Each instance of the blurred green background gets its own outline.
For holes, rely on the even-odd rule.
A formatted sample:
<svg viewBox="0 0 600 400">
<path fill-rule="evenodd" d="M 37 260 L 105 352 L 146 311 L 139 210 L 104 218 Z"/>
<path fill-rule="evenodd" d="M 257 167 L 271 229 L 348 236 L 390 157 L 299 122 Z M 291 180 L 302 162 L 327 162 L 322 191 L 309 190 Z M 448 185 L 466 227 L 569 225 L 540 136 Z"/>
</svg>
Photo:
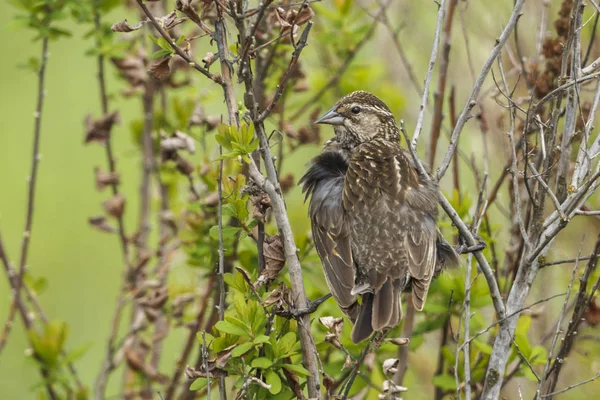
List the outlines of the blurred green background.
<svg viewBox="0 0 600 400">
<path fill-rule="evenodd" d="M 47 96 L 42 118 L 41 159 L 37 189 L 31 246 L 27 265 L 32 276 L 48 278 L 48 287 L 39 297 L 49 318 L 66 321 L 70 325 L 69 349 L 91 346 L 77 365 L 84 383 L 92 388 L 104 355 L 109 326 L 121 280 L 123 266 L 116 237 L 95 231 L 88 226 L 87 218 L 102 213 L 101 202 L 107 197 L 94 189 L 93 166 L 105 166 L 104 148 L 96 145 L 84 146 L 83 117 L 89 113 L 100 115 L 95 59 L 84 54 L 92 45 L 83 39 L 84 27 L 71 26 L 74 37 L 51 42 L 46 87 Z M 37 83 L 34 73 L 17 66 L 32 56 L 39 56 L 39 42 L 33 43 L 29 32 L 11 27 L 16 10 L 5 2 L 0 4 L 0 54 L 4 55 L 0 67 L 0 230 L 12 263 L 17 264 L 25 217 L 27 175 L 29 170 Z M 380 27 L 374 39 L 358 56 L 354 66 L 342 80 L 341 88 L 326 97 L 322 103 L 330 102 L 343 92 L 353 89 L 361 74 L 377 72 L 377 84 L 363 88 L 394 99 L 411 132 L 420 101 L 397 57 L 388 33 Z M 395 22 L 403 23 L 406 50 L 420 84 L 424 78 L 435 24 L 436 8 L 432 2 L 401 1 L 392 8 Z M 113 141 L 122 183 L 121 189 L 128 200 L 125 224 L 133 231 L 136 221 L 136 192 L 138 188 L 140 159 L 128 129 L 128 118 L 139 116 L 140 104 L 138 100 L 123 100 L 118 95 L 111 108 L 119 109 L 124 120 L 113 131 Z M 24 353 L 28 345 L 21 322 L 18 318 L 7 345 L 0 359 L 0 398 L 5 399 L 28 399 L 36 397 L 30 390 L 39 380 L 38 371 Z M 512 6 L 513 1 L 471 2 L 466 17 L 465 27 L 476 73 L 490 50 Z M 411 388 L 409 399 L 429 399 L 432 392 L 431 382 L 421 378 L 431 377 L 437 357 L 436 350 L 423 346 L 413 356 L 407 385 Z M 457 105 L 461 108 L 473 81 L 467 64 L 461 29 L 457 22 L 454 32 L 449 81 L 457 84 Z M 557 257 L 573 256 L 581 240 L 581 232 L 588 232 L 582 253 L 586 254 L 599 226 L 577 221 L 560 235 L 561 247 L 552 253 Z M 567 271 L 549 269 L 541 274 L 532 298 L 564 290 Z M 537 5 L 530 4 L 520 26 L 520 34 L 527 39 L 522 50 L 525 54 L 534 53 L 538 22 Z M 504 161 L 506 139 L 497 128 L 490 136 L 492 163 L 490 180 L 494 182 Z M 289 196 L 288 205 L 295 229 L 305 231 L 309 228 L 305 210 L 297 188 Z M 287 160 L 283 172 L 294 172 L 298 178 L 308 159 L 318 151 L 318 146 L 308 146 Z M 482 154 L 481 137 L 476 123 L 470 123 L 462 136 L 464 152 Z M 0 323 L 6 319 L 11 294 L 3 277 L 0 281 Z M 170 365 L 180 350 L 177 333 L 168 343 L 163 358 L 164 365 Z M 577 368 L 566 371 L 563 378 L 579 381 L 600 367 L 598 359 L 585 366 L 586 373 L 578 379 Z M 571 393 L 571 397 L 600 395 L 599 384 L 591 384 Z M 109 91 L 114 94 L 122 87 L 110 66 L 107 74 Z M 476 192 L 470 173 L 463 168 L 465 190 Z M 109 385 L 108 395 L 118 399 L 119 389 L 116 376 Z M 323 82 L 330 76 L 321 69 L 309 79 L 315 83 Z M 310 60 L 318 57 L 315 46 L 309 45 L 302 57 Z M 220 103 L 214 101 L 211 108 L 217 112 L 225 111 Z M 426 114 L 424 136 L 428 135 L 430 115 Z M 441 184 L 448 191 L 451 184 L 449 176 Z M 559 300 L 546 305 L 557 309 L 563 303 Z M 122 19 L 118 14 L 104 17 L 116 21 Z M 217 88 L 203 84 L 200 89 L 212 91 Z M 331 134 L 326 129 L 321 135 L 325 140 Z M 598 206 L 600 202 L 596 197 L 590 205 Z M 554 0 L 552 11 L 561 3 Z M 444 152 L 442 143 L 438 154 Z"/>
</svg>

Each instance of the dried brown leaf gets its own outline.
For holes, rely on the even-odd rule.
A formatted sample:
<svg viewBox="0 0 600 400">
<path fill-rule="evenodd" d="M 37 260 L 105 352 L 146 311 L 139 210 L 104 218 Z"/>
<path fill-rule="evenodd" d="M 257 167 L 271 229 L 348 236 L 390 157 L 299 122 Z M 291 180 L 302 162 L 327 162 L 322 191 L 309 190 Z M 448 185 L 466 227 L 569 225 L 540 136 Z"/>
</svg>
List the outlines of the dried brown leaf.
<svg viewBox="0 0 600 400">
<path fill-rule="evenodd" d="M 171 59 L 171 55 L 166 55 L 154 61 L 148 68 L 147 72 L 156 80 L 161 81 L 170 73 L 170 67 L 169 63 Z"/>
<path fill-rule="evenodd" d="M 386 338 L 385 341 L 393 344 L 399 346 L 404 346 L 410 343 L 410 338 L 403 337 L 399 337 L 397 338 Z"/>
<path fill-rule="evenodd" d="M 180 131 L 176 131 L 175 133 L 170 136 L 163 136 L 160 143 L 161 149 L 164 152 L 175 152 L 179 150 L 185 150 L 192 154 L 196 153 L 195 152 L 195 142 L 193 138 L 186 134 Z"/>
<path fill-rule="evenodd" d="M 145 57 L 141 54 L 137 56 L 127 56 L 121 59 L 112 58 L 111 60 L 118 70 L 123 78 L 127 80 L 132 87 L 137 87 L 142 85 L 147 81 L 147 76 L 145 62 Z"/>
<path fill-rule="evenodd" d="M 312 19 L 315 14 L 311 7 L 306 4 L 304 4 L 300 12 L 296 15 L 294 20 L 292 21 L 297 25 L 302 25 L 306 23 Z"/>
<path fill-rule="evenodd" d="M 176 167 L 178 171 L 184 175 L 188 176 L 192 174 L 193 173 L 195 169 L 194 164 L 184 158 L 180 156 L 178 156 L 176 162 Z"/>
<path fill-rule="evenodd" d="M 335 318 L 331 316 L 326 316 L 319 318 L 319 322 L 332 333 L 338 337 L 341 335 L 344 323 L 343 318 Z"/>
<path fill-rule="evenodd" d="M 382 365 L 384 374 L 388 375 L 389 374 L 394 374 L 397 372 L 397 368 L 399 364 L 400 360 L 395 358 L 391 358 L 393 359 L 385 359 Z"/>
<path fill-rule="evenodd" d="M 114 32 L 125 32 L 123 33 L 135 31 L 141 29 L 148 21 L 142 21 L 138 23 L 133 25 L 129 25 L 126 18 L 123 20 L 116 23 L 111 26 L 111 30 Z"/>
<path fill-rule="evenodd" d="M 108 223 L 106 217 L 102 216 L 93 216 L 88 219 L 89 224 L 95 228 L 102 231 L 106 232 L 113 233 L 117 230 L 116 229 Z"/>
<path fill-rule="evenodd" d="M 104 143 L 110 136 L 111 130 L 114 124 L 118 123 L 120 120 L 120 116 L 118 111 L 114 111 L 99 118 L 95 119 L 90 115 L 86 116 L 85 122 L 86 132 L 85 143 L 95 142 Z"/>
<path fill-rule="evenodd" d="M 120 182 L 119 174 L 116 172 L 107 172 L 103 171 L 98 167 L 94 167 L 95 174 L 96 186 L 97 190 L 102 191 L 106 187 L 110 185 L 118 185 Z"/>
<path fill-rule="evenodd" d="M 120 218 L 123 214 L 125 206 L 125 197 L 121 194 L 116 194 L 111 198 L 103 202 L 103 206 L 106 213 L 116 218 Z"/>
</svg>

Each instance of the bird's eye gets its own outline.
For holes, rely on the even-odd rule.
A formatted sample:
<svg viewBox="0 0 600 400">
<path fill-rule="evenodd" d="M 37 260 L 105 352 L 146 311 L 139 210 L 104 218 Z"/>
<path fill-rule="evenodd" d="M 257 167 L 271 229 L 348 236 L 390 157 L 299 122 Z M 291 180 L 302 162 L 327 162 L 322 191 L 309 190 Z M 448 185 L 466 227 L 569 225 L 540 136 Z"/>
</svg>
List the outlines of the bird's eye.
<svg viewBox="0 0 600 400">
<path fill-rule="evenodd" d="M 351 109 L 352 113 L 356 114 L 360 113 L 361 109 L 360 107 L 356 106 Z"/>
</svg>

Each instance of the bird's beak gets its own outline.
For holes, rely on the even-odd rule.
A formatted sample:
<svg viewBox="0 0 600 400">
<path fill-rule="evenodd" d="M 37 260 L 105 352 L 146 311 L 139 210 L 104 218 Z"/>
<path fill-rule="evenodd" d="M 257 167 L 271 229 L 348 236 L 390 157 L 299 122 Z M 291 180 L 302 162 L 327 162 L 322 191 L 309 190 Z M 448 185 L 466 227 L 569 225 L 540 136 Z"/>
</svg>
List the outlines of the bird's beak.
<svg viewBox="0 0 600 400">
<path fill-rule="evenodd" d="M 314 122 L 316 123 L 314 124 L 324 124 L 337 125 L 341 125 L 344 123 L 345 117 L 337 112 L 336 109 L 338 107 L 334 107 Z"/>
</svg>

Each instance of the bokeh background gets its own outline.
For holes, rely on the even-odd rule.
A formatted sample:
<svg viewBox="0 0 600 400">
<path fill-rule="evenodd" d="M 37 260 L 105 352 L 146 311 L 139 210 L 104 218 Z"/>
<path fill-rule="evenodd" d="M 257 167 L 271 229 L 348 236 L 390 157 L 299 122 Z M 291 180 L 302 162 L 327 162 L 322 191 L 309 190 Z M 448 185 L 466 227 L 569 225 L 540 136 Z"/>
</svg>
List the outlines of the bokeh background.
<svg viewBox="0 0 600 400">
<path fill-rule="evenodd" d="M 101 212 L 100 204 L 106 197 L 94 189 L 93 166 L 105 166 L 105 155 L 102 146 L 84 146 L 83 118 L 88 112 L 98 115 L 100 108 L 96 77 L 96 60 L 86 54 L 92 44 L 82 36 L 88 28 L 66 23 L 74 36 L 51 43 L 47 77 L 47 95 L 43 115 L 41 146 L 42 157 L 38 179 L 34 221 L 28 267 L 32 277 L 47 279 L 47 286 L 39 297 L 49 318 L 66 321 L 70 327 L 69 348 L 88 347 L 77 365 L 84 383 L 92 387 L 105 353 L 106 338 L 122 276 L 122 261 L 116 237 L 100 233 L 90 228 L 86 219 Z M 36 90 L 36 75 L 18 66 L 32 56 L 39 56 L 40 42 L 32 42 L 32 33 L 15 26 L 16 9 L 6 2 L 0 2 L 0 55 L 0 230 L 11 260 L 16 264 L 24 224 L 27 177 L 30 166 Z M 398 57 L 388 32 L 380 25 L 373 38 L 359 53 L 338 85 L 321 100 L 324 108 L 339 96 L 355 89 L 374 91 L 391 105 L 398 118 L 403 118 L 412 132 L 420 99 Z M 470 55 L 477 74 L 512 8 L 513 1 L 459 1 L 461 12 L 453 33 L 449 82 L 457 89 L 457 104 L 462 107 L 474 81 L 466 59 Z M 437 8 L 432 1 L 395 1 L 389 14 L 395 26 L 402 26 L 400 38 L 420 84 L 424 79 L 432 41 Z M 0 397 L 4 399 L 35 399 L 32 389 L 40 380 L 32 360 L 26 358 L 27 338 L 19 320 L 0 359 Z M 113 130 L 113 141 L 122 183 L 121 189 L 128 199 L 135 199 L 140 179 L 140 157 L 129 130 L 130 117 L 138 118 L 142 108 L 139 100 L 115 97 L 112 107 L 120 109 L 124 121 Z M 406 385 L 412 389 L 406 399 L 427 399 L 432 397 L 431 379 L 437 357 L 435 346 L 422 346 L 417 353 L 411 354 Z M 577 221 L 559 236 L 560 246 L 551 253 L 558 258 L 574 256 L 582 240 L 582 254 L 588 254 L 598 231 L 597 222 Z M 600 370 L 597 345 L 587 344 L 574 353 L 562 382 L 579 381 Z M 531 296 L 532 300 L 565 290 L 571 267 L 551 267 L 540 275 Z M 520 26 L 524 54 L 534 54 L 542 1 L 527 2 Z M 310 85 L 306 98 L 324 83 L 334 71 L 318 66 L 317 46 L 308 45 L 302 56 Z M 492 126 L 489 136 L 491 158 L 490 179 L 494 183 L 507 153 L 507 141 L 500 128 Z M 293 189 L 288 196 L 288 206 L 295 232 L 305 235 L 310 227 L 299 189 Z M 463 134 L 461 148 L 468 155 L 475 154 L 477 166 L 483 167 L 481 138 L 478 123 L 471 121 Z M 319 152 L 319 146 L 310 144 L 286 159 L 283 170 L 299 177 L 310 157 Z M 192 90 L 202 90 L 210 100 L 207 108 L 213 113 L 225 113 L 217 88 L 200 79 Z M 597 398 L 600 394 L 600 384 L 593 383 L 571 392 L 563 398 Z M 5 321 L 11 294 L 5 279 L 0 279 L 0 323 Z M 172 363 L 180 349 L 177 333 L 167 342 L 162 365 Z M 115 96 L 124 85 L 109 67 L 108 88 Z M 132 228 L 136 224 L 136 200 L 127 203 L 126 225 Z M 463 167 L 464 190 L 476 193 L 471 174 Z M 544 305 L 550 316 L 555 315 L 563 301 L 556 300 Z M 118 399 L 119 388 L 113 378 L 107 393 Z M 561 1 L 553 0 L 548 11 L 551 21 Z M 423 136 L 429 135 L 431 115 L 427 112 Z M 124 17 L 114 12 L 102 18 L 116 22 Z M 446 191 L 451 189 L 449 174 L 441 184 Z M 366 8 L 375 13 L 368 1 L 352 6 Z M 499 225 L 503 221 L 496 209 L 491 211 Z M 518 398 L 515 385 L 507 398 Z M 599 336 L 597 329 L 588 328 L 587 334 Z M 590 27 L 586 26 L 583 36 L 589 40 Z M 373 19 L 364 11 L 362 23 Z M 468 56 L 463 35 L 467 36 L 470 52 Z M 600 199 L 594 198 L 590 206 L 600 206 Z M 183 257 L 176 268 L 186 269 Z M 595 46 L 593 59 L 599 56 L 599 46 Z M 324 130 L 321 137 L 326 140 L 331 133 Z M 436 344 L 438 339 L 433 336 L 426 339 Z M 320 277 L 318 270 L 308 275 Z M 497 237 L 498 244 L 507 238 Z M 488 81 L 484 90 L 494 84 Z"/>
</svg>

